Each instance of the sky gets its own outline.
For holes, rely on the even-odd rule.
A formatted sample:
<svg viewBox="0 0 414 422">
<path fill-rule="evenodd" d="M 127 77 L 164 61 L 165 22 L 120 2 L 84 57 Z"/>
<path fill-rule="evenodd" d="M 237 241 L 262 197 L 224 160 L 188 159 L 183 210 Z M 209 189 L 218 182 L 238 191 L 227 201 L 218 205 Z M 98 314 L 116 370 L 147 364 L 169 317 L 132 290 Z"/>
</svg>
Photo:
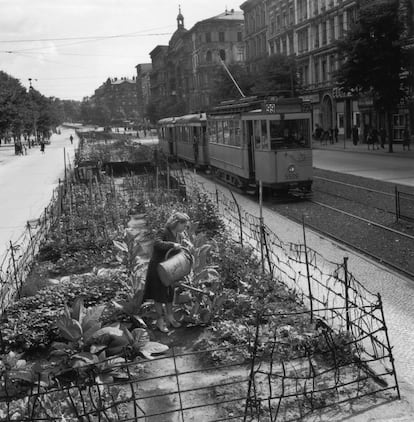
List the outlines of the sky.
<svg viewBox="0 0 414 422">
<path fill-rule="evenodd" d="M 33 87 L 47 97 L 53 96 L 62 99 L 82 100 L 84 97 L 93 95 L 94 91 L 109 77 L 132 77 L 136 75 L 135 66 L 140 63 L 151 63 L 150 52 L 158 45 L 167 45 L 177 26 L 176 19 L 180 4 L 185 28 L 190 29 L 197 22 L 223 13 L 227 9 L 239 10 L 244 0 L 66 0 L 0 0 L 0 69 L 19 80 L 28 89 L 30 78 Z"/>
</svg>

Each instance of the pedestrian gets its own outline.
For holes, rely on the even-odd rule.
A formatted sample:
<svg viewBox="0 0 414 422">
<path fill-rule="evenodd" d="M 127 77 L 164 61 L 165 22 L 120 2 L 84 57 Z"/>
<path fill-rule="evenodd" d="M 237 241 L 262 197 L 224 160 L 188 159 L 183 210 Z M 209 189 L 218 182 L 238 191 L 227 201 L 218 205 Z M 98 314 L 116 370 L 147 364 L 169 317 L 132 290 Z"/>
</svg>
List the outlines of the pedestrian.
<svg viewBox="0 0 414 422">
<path fill-rule="evenodd" d="M 338 143 L 338 140 L 339 130 L 337 126 L 335 126 L 334 133 L 335 143 Z"/>
<path fill-rule="evenodd" d="M 380 144 L 381 148 L 384 148 L 386 141 L 386 132 L 384 128 L 382 127 L 381 127 L 379 132 L 380 138 Z"/>
<path fill-rule="evenodd" d="M 165 286 L 161 280 L 157 270 L 158 264 L 164 261 L 167 252 L 171 250 L 180 250 L 183 234 L 190 220 L 187 214 L 179 212 L 174 212 L 168 219 L 163 229 L 159 232 L 154 241 L 153 248 L 153 252 L 148 267 L 145 284 L 144 299 L 153 299 L 155 302 L 155 308 L 157 316 L 156 326 L 162 332 L 168 332 L 167 324 L 177 329 L 181 324 L 174 319 L 173 312 L 174 286 Z M 164 316 L 164 305 L 165 307 L 165 319 Z"/>
<path fill-rule="evenodd" d="M 194 136 L 193 139 L 193 148 L 194 160 L 196 167 L 198 164 L 198 140 L 197 136 Z"/>
<path fill-rule="evenodd" d="M 359 140 L 359 131 L 357 126 L 355 125 L 354 125 L 351 132 L 352 136 L 352 141 L 355 146 L 358 144 Z"/>
<path fill-rule="evenodd" d="M 321 140 L 322 135 L 323 131 L 321 127 L 317 124 L 315 125 L 314 136 L 315 140 Z"/>
<path fill-rule="evenodd" d="M 71 133 L 69 140 L 70 139 L 71 144 L 73 144 L 73 137 Z"/>
<path fill-rule="evenodd" d="M 404 152 L 407 146 L 408 152 L 410 149 L 410 133 L 407 125 L 406 125 L 403 132 L 403 150 Z"/>
<path fill-rule="evenodd" d="M 375 149 L 379 150 L 379 146 L 378 131 L 376 128 L 373 128 L 371 132 L 371 136 L 372 142 L 373 150 Z M 376 145 L 376 149 L 375 147 Z"/>
<path fill-rule="evenodd" d="M 43 139 L 40 141 L 40 149 L 43 155 L 45 152 L 45 143 Z"/>
</svg>

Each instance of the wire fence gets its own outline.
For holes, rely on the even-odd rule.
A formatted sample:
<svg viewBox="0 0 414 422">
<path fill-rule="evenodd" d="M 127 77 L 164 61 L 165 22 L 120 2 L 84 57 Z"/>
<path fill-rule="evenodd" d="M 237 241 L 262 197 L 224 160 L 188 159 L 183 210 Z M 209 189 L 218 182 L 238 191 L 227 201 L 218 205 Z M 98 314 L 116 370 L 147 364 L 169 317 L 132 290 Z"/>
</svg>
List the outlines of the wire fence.
<svg viewBox="0 0 414 422">
<path fill-rule="evenodd" d="M 306 227 L 304 227 L 304 244 L 284 243 L 261 219 L 245 211 L 234 197 L 227 197 L 220 190 L 208 191 L 199 185 L 190 174 L 177 171 L 172 174 L 158 171 L 154 173 L 117 180 L 110 178 L 99 179 L 92 174 L 80 181 L 71 176 L 57 187 L 50 205 L 39 220 L 28 225 L 22 238 L 11 246 L 2 264 L 1 309 L 16 297 L 42 241 L 53 234 L 63 242 L 72 242 L 78 237 L 90 236 L 93 240 L 109 241 L 114 230 L 122 229 L 131 211 L 144 209 L 147 203 L 162 204 L 184 196 L 196 200 L 200 193 L 209 195 L 235 241 L 254 249 L 262 261 L 264 270 L 297 294 L 307 307 L 301 314 L 315 326 L 315 332 L 292 337 L 279 322 L 291 313 L 276 314 L 259 314 L 246 344 L 226 348 L 226 355 L 235 357 L 230 363 L 220 364 L 214 359 L 218 349 L 184 352 L 172 348 L 168 354 L 153 360 L 142 359 L 110 367 L 116 374 L 111 382 L 103 382 L 97 375 L 100 366 L 91 366 L 89 379 L 78 384 L 76 375 L 67 386 L 52 380 L 49 385 L 40 384 L 26 392 L 23 398 L 18 398 L 4 373 L 1 379 L 0 416 L 7 420 L 60 421 L 190 421 L 197 418 L 206 422 L 231 421 L 292 421 L 318 410 L 390 390 L 399 398 L 399 388 L 380 295 L 370 293 L 349 271 L 346 259 L 338 263 L 329 261 L 306 245 Z M 288 358 L 282 353 L 286 349 L 292 350 Z"/>
<path fill-rule="evenodd" d="M 414 194 L 398 190 L 398 188 L 396 185 L 395 190 L 396 213 L 397 221 L 400 219 L 410 221 L 414 221 Z"/>
</svg>

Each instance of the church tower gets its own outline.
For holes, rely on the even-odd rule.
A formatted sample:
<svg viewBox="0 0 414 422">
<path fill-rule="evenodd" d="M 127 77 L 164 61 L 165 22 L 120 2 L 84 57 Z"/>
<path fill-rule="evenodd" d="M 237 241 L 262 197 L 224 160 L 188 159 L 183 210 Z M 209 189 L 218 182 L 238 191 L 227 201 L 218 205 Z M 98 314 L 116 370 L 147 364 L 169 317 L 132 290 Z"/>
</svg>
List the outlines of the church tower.
<svg viewBox="0 0 414 422">
<path fill-rule="evenodd" d="M 179 4 L 179 14 L 177 16 L 177 25 L 178 29 L 180 29 L 184 28 L 184 18 L 181 12 L 181 7 Z"/>
</svg>

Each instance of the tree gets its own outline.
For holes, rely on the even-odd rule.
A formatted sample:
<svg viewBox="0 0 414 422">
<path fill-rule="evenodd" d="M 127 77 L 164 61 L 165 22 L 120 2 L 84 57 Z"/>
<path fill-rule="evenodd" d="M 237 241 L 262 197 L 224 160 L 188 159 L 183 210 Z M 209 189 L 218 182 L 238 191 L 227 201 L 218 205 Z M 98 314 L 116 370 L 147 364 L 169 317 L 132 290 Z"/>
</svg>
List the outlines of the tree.
<svg viewBox="0 0 414 422">
<path fill-rule="evenodd" d="M 216 104 L 222 101 L 236 99 L 241 97 L 240 93 L 223 66 L 217 68 L 213 76 L 212 102 Z M 244 65 L 238 64 L 233 64 L 228 66 L 229 71 L 239 86 L 244 95 L 249 96 L 253 85 L 253 81 Z"/>
<path fill-rule="evenodd" d="M 251 75 L 254 85 L 252 88 L 252 92 L 257 95 L 269 95 L 292 96 L 296 96 L 299 86 L 295 58 L 280 54 L 274 54 L 264 59 L 259 63 L 258 70 L 255 74 Z"/>
<path fill-rule="evenodd" d="M 398 1 L 381 0 L 373 2 L 369 5 L 361 8 L 359 18 L 343 40 L 338 41 L 337 45 L 343 62 L 336 74 L 337 81 L 340 87 L 349 92 L 352 91 L 372 95 L 374 99 L 374 105 L 377 111 L 384 110 L 387 120 L 389 147 L 389 152 L 393 152 L 392 143 L 392 113 L 404 95 L 404 90 L 401 83 L 401 74 L 406 66 L 407 59 L 400 41 L 403 28 L 400 22 L 398 12 Z"/>
</svg>

